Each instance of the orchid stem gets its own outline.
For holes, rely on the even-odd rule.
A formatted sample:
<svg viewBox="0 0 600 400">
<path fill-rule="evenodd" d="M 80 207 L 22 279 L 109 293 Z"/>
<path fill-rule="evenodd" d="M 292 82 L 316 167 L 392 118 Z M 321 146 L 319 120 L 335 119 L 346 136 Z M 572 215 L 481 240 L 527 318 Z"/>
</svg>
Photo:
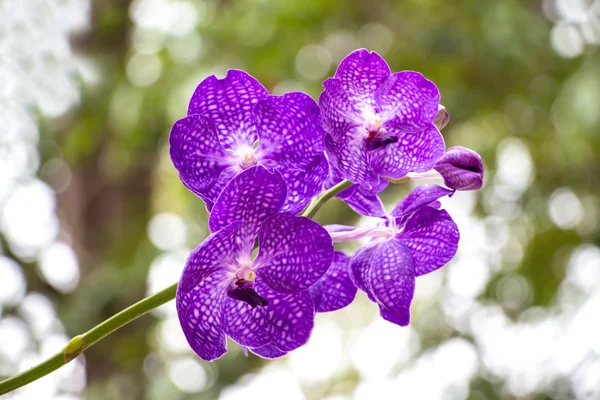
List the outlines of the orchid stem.
<svg viewBox="0 0 600 400">
<path fill-rule="evenodd" d="M 167 288 L 136 303 L 101 323 L 87 332 L 72 338 L 62 350 L 50 358 L 35 366 L 15 376 L 0 382 L 0 395 L 8 393 L 40 378 L 60 368 L 80 355 L 84 351 L 108 335 L 141 316 L 158 307 L 174 299 L 176 294 L 177 282 Z"/>
<path fill-rule="evenodd" d="M 329 189 L 325 191 L 319 196 L 314 199 L 308 206 L 302 214 L 303 217 L 312 218 L 323 205 L 329 200 L 334 197 L 342 191 L 348 188 L 354 184 L 348 180 L 344 180 Z"/>
<path fill-rule="evenodd" d="M 176 295 L 177 282 L 159 292 L 148 297 L 138 302 L 109 318 L 87 332 L 83 334 L 73 337 L 61 351 L 39 364 L 15 376 L 0 382 L 0 396 L 26 385 L 60 368 L 76 358 L 93 345 L 105 337 L 132 321 L 154 309 L 174 299 Z M 302 215 L 309 218 L 313 217 L 323 204 L 345 189 L 351 186 L 351 182 L 344 180 L 321 194 L 308 206 Z"/>
</svg>

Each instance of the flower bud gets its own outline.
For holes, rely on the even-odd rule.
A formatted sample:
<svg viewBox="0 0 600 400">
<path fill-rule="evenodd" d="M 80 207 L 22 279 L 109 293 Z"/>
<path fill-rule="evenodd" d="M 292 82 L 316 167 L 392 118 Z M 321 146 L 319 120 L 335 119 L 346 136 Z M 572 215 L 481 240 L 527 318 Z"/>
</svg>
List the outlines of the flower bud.
<svg viewBox="0 0 600 400">
<path fill-rule="evenodd" d="M 446 110 L 444 106 L 440 104 L 439 106 L 438 104 L 438 111 L 434 119 L 434 124 L 440 131 L 446 126 L 450 119 L 449 113 Z"/>
<path fill-rule="evenodd" d="M 480 156 L 473 150 L 459 146 L 455 146 L 448 149 L 442 158 L 435 163 L 434 168 L 442 177 L 446 186 L 453 189 L 466 191 L 467 190 L 476 190 L 481 188 L 483 179 L 484 167 Z"/>
</svg>

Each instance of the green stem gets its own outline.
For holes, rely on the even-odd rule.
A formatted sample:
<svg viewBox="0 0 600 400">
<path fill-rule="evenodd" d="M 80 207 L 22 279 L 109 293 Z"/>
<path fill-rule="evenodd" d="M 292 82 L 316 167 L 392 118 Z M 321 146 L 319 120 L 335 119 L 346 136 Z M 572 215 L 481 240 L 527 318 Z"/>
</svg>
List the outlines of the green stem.
<svg viewBox="0 0 600 400">
<path fill-rule="evenodd" d="M 40 378 L 56 370 L 76 358 L 90 347 L 108 335 L 137 318 L 162 305 L 174 299 L 176 295 L 177 282 L 163 290 L 138 302 L 99 324 L 84 334 L 76 336 L 69 341 L 62 351 L 34 367 L 15 376 L 0 382 L 0 395 L 8 393 Z M 351 182 L 344 180 L 321 194 L 306 208 L 302 215 L 309 218 L 313 217 L 323 204 L 345 189 L 351 186 Z"/>
<path fill-rule="evenodd" d="M 345 189 L 346 189 L 353 185 L 353 183 L 347 180 L 343 180 L 323 193 L 312 201 L 302 214 L 303 217 L 312 218 L 316 213 L 324 204 L 326 202 L 338 194 Z"/>
<path fill-rule="evenodd" d="M 46 375 L 56 370 L 74 359 L 87 349 L 106 336 L 139 317 L 175 298 L 177 284 L 173 284 L 165 289 L 136 303 L 101 323 L 84 334 L 76 336 L 70 340 L 63 350 L 50 358 L 34 367 L 15 376 L 0 382 L 0 396 L 21 387 Z"/>
<path fill-rule="evenodd" d="M 410 181 L 410 179 L 403 177 L 404 178 L 396 179 L 387 178 L 388 181 L 393 184 L 397 184 L 404 183 Z"/>
</svg>

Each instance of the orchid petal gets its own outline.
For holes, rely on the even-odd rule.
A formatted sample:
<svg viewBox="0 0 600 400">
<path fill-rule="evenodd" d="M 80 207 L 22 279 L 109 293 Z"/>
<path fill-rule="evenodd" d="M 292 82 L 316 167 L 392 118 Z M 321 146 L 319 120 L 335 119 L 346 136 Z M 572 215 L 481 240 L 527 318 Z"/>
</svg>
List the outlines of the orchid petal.
<svg viewBox="0 0 600 400">
<path fill-rule="evenodd" d="M 365 49 L 360 49 L 355 51 L 350 54 L 340 63 L 334 77 L 339 79 L 348 94 L 348 97 L 360 104 L 361 108 L 375 111 L 376 104 L 375 102 L 376 94 L 383 81 L 391 75 L 390 69 L 386 62 L 380 55 L 375 52 L 370 52 Z"/>
<path fill-rule="evenodd" d="M 238 70 L 229 70 L 224 79 L 217 79 L 214 75 L 207 78 L 199 84 L 191 98 L 187 114 L 199 114 L 211 118 L 215 123 L 219 139 L 225 148 L 234 149 L 240 144 L 252 145 L 257 138 L 257 134 L 252 115 L 254 106 L 261 100 L 268 96 L 268 91 L 254 78 L 245 72 Z"/>
<path fill-rule="evenodd" d="M 268 344 L 258 348 L 248 348 L 251 352 L 263 358 L 268 359 L 273 359 L 280 358 L 288 353 L 280 350 L 272 344 Z"/>
<path fill-rule="evenodd" d="M 444 196 L 450 196 L 455 192 L 453 191 L 434 184 L 424 184 L 419 186 L 418 186 L 409 193 L 409 195 L 396 206 L 390 215 L 394 217 L 402 217 L 412 213 L 434 202 Z"/>
<path fill-rule="evenodd" d="M 452 259 L 456 253 L 460 236 L 458 229 L 456 225 L 446 210 L 439 210 L 429 207 L 424 207 L 412 215 L 407 221 L 402 233 L 396 236 L 405 246 L 409 248 L 413 254 L 415 275 L 418 276 L 426 274 L 438 269 L 444 265 Z"/>
<path fill-rule="evenodd" d="M 373 258 L 368 278 L 372 294 L 379 306 L 383 318 L 401 326 L 407 326 L 410 320 L 410 306 L 414 294 L 415 280 L 413 258 L 410 249 L 395 239 L 391 239 L 381 244 Z"/>
<path fill-rule="evenodd" d="M 384 116 L 384 120 L 391 121 L 392 125 L 402 130 L 415 132 L 420 131 L 428 125 L 433 123 L 438 111 L 438 107 L 440 99 L 440 94 L 435 84 L 423 77 L 421 73 L 410 71 L 402 71 L 391 75 L 379 85 L 376 95 L 376 103 Z"/>
<path fill-rule="evenodd" d="M 201 280 L 191 291 L 185 291 L 178 287 L 176 301 L 176 305 L 181 326 L 188 343 L 197 355 L 208 362 L 221 357 L 226 351 L 226 338 L 222 326 L 222 308 L 227 286 L 226 281 L 226 274 L 221 270 Z"/>
<path fill-rule="evenodd" d="M 324 130 L 332 135 L 333 139 L 337 141 L 348 131 L 361 125 L 360 117 L 361 113 L 360 105 L 356 102 L 350 100 L 341 80 L 336 78 L 329 78 L 323 84 L 324 89 L 319 98 L 319 106 L 321 113 L 321 123 Z"/>
<path fill-rule="evenodd" d="M 339 142 L 335 142 L 330 135 L 326 135 L 325 142 L 330 164 L 334 168 L 340 171 L 342 178 L 346 179 L 356 184 L 364 185 L 368 188 L 374 186 L 379 182 L 379 178 L 369 163 L 368 156 L 366 151 L 364 135 L 360 132 L 360 128 L 346 132 L 346 133 Z"/>
<path fill-rule="evenodd" d="M 257 273 L 268 286 L 276 291 L 284 293 L 293 293 L 307 289 L 321 278 L 326 272 L 331 264 L 333 256 L 333 247 L 331 238 L 327 231 L 317 223 L 305 217 L 298 217 L 288 213 L 280 213 L 265 220 L 259 234 L 259 252 L 254 263 Z"/>
<path fill-rule="evenodd" d="M 347 306 L 354 300 L 357 290 L 351 278 L 349 269 L 350 257 L 341 252 L 335 252 L 333 260 L 328 270 L 319 282 L 321 283 L 321 296 L 319 305 L 317 309 L 318 312 L 326 312 L 338 310 Z"/>
<path fill-rule="evenodd" d="M 209 217 L 208 226 L 213 232 L 235 221 L 241 221 L 240 236 L 244 248 L 251 250 L 261 225 L 264 220 L 279 211 L 286 198 L 286 185 L 280 174 L 276 170 L 273 174 L 261 166 L 255 166 L 244 171 L 239 174 L 227 184 L 217 199 Z"/>
<path fill-rule="evenodd" d="M 218 140 L 216 127 L 211 119 L 200 115 L 194 114 L 179 120 L 172 127 L 169 138 L 171 159 L 179 173 L 180 178 L 185 186 L 208 203 L 214 201 L 227 183 L 235 174 L 229 160 L 231 155 L 226 152 Z"/>
<path fill-rule="evenodd" d="M 179 283 L 178 290 L 188 292 L 201 283 L 204 279 L 218 271 L 226 270 L 237 265 L 235 257 L 237 246 L 236 242 L 241 226 L 240 221 L 235 221 L 220 230 L 212 234 L 193 250 L 187 260 Z"/>
</svg>

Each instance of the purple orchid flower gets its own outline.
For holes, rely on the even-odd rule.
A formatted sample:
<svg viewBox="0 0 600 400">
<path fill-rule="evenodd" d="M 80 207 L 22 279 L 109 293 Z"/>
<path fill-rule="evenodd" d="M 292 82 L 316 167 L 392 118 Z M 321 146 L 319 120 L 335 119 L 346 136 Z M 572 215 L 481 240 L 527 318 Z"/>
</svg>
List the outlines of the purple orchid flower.
<svg viewBox="0 0 600 400">
<path fill-rule="evenodd" d="M 388 215 L 377 225 L 361 228 L 344 228 L 339 226 L 327 227 L 334 241 L 345 241 L 363 238 L 371 238 L 370 242 L 358 250 L 350 260 L 350 268 L 351 278 L 357 287 L 367 293 L 368 298 L 378 304 L 382 318 L 399 325 L 404 326 L 410 322 L 410 306 L 414 294 L 415 278 L 438 269 L 447 263 L 456 254 L 459 238 L 459 232 L 457 226 L 445 210 L 440 210 L 438 199 L 455 192 L 436 185 L 421 185 L 415 189 Z"/>
<path fill-rule="evenodd" d="M 369 188 L 378 184 L 380 176 L 395 179 L 403 178 L 407 173 L 429 171 L 444 152 L 444 141 L 434 121 L 438 112 L 440 96 L 437 86 L 417 72 L 407 71 L 392 73 L 384 59 L 376 53 L 362 49 L 353 52 L 341 62 L 334 76 L 323 83 L 324 90 L 319 99 L 323 127 L 327 133 L 325 140 L 327 153 L 331 165 L 340 172 L 342 178 Z"/>
<path fill-rule="evenodd" d="M 233 178 L 224 188 L 213 206 L 208 223 L 212 234 L 192 252 L 187 262 L 178 286 L 176 304 L 181 326 L 192 349 L 203 359 L 209 361 L 219 358 L 226 352 L 226 335 L 241 345 L 256 350 L 264 355 L 288 352 L 306 343 L 314 326 L 315 304 L 308 289 L 322 278 L 331 265 L 333 254 L 332 242 L 327 230 L 311 220 L 281 211 L 289 198 L 284 180 L 278 171 L 270 172 L 262 166 L 254 166 L 245 170 Z M 252 256 L 257 239 L 259 244 L 257 256 Z"/>
<path fill-rule="evenodd" d="M 221 80 L 212 75 L 199 84 L 190 101 L 188 115 L 174 124 L 169 137 L 171 158 L 185 186 L 205 201 L 209 210 L 227 183 L 239 173 L 255 165 L 260 165 L 279 171 L 288 185 L 287 198 L 281 210 L 295 214 L 304 208 L 313 196 L 322 190 L 322 184 L 328 173 L 328 164 L 324 154 L 324 133 L 320 125 L 320 111 L 314 100 L 304 93 L 289 93 L 282 96 L 271 96 L 259 82 L 244 71 L 229 70 L 225 78 Z"/>
</svg>

